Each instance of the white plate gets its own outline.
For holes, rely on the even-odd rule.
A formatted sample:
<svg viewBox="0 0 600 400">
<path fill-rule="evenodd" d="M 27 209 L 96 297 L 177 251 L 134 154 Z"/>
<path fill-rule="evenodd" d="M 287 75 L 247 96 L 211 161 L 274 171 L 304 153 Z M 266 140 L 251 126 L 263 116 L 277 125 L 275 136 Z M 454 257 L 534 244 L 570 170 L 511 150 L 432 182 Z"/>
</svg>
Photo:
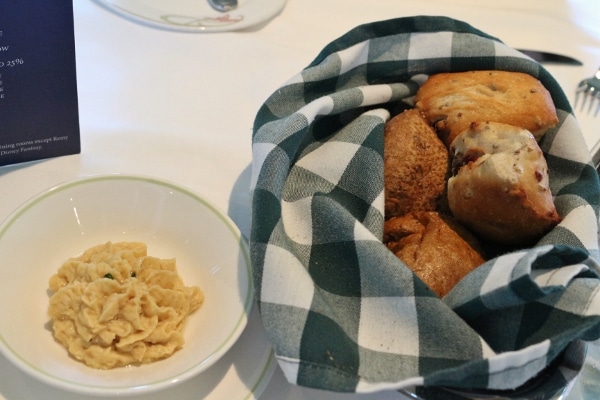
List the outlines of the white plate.
<svg viewBox="0 0 600 400">
<path fill-rule="evenodd" d="M 269 20 L 279 14 L 284 7 L 287 0 L 238 0 L 238 7 L 233 11 L 222 13 L 212 9 L 206 0 L 95 0 L 99 3 L 122 16 L 144 24 L 166 29 L 191 32 L 213 32 L 238 30 L 254 26 Z"/>
<path fill-rule="evenodd" d="M 10 305 L 10 313 L 4 313 L 0 319 L 0 351 L 20 369 L 45 383 L 78 393 L 111 396 L 146 393 L 170 387 L 205 371 L 230 349 L 244 330 L 253 300 L 253 292 L 248 251 L 244 240 L 233 222 L 205 199 L 176 185 L 150 178 L 120 175 L 106 175 L 75 180 L 52 188 L 34 197 L 11 214 L 0 226 L 0 304 Z M 149 255 L 164 258 L 176 258 L 178 270 L 187 286 L 198 285 L 205 294 L 205 300 L 200 309 L 189 317 L 184 331 L 185 343 L 183 348 L 166 359 L 137 367 L 119 368 L 107 371 L 92 369 L 69 357 L 66 350 L 55 341 L 47 325 L 48 279 L 64 261 L 90 247 L 108 241 L 141 241 L 147 243 Z"/>
</svg>

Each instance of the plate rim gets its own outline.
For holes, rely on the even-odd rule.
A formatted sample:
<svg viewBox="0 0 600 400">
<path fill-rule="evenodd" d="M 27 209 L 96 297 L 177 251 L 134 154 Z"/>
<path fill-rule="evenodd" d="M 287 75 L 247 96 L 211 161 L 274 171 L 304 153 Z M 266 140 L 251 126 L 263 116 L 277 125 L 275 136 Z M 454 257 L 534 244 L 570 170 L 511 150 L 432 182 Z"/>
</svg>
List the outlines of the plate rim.
<svg viewBox="0 0 600 400">
<path fill-rule="evenodd" d="M 248 18 L 239 12 L 246 7 L 240 7 L 228 13 L 220 13 L 216 11 L 198 19 L 200 21 L 207 18 L 213 20 L 222 21 L 216 25 L 194 25 L 171 23 L 163 19 L 152 18 L 143 15 L 116 3 L 120 0 L 91 0 L 95 3 L 121 17 L 147 26 L 172 31 L 194 33 L 205 33 L 235 31 L 249 28 L 272 19 L 282 11 L 288 0 L 272 0 L 265 2 L 263 6 L 252 6 L 256 0 L 248 0 L 251 12 L 253 8 L 258 8 L 257 16 Z M 241 19 L 229 19 L 232 17 Z"/>
</svg>

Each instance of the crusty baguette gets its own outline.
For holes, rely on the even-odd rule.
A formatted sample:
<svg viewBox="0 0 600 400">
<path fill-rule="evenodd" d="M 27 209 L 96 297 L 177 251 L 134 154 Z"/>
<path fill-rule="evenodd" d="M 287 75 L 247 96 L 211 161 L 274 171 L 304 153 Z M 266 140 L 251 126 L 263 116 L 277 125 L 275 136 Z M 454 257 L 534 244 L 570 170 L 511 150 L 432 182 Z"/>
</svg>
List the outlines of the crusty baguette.
<svg viewBox="0 0 600 400">
<path fill-rule="evenodd" d="M 472 122 L 501 122 L 530 130 L 538 141 L 546 131 L 558 122 L 555 107 L 549 92 L 538 80 L 525 73 L 501 71 L 470 71 L 468 72 L 443 73 L 431 75 L 420 88 L 415 96 L 415 105 L 435 127 L 445 144 L 449 146 L 457 135 L 467 129 Z"/>
</svg>

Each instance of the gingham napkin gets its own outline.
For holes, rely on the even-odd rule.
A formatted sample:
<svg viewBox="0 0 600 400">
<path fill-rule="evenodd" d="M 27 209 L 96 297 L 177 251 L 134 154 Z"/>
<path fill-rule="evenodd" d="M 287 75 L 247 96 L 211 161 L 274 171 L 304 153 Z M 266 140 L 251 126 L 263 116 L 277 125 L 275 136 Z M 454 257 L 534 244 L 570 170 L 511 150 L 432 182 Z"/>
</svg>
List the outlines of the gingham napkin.
<svg viewBox="0 0 600 400">
<path fill-rule="evenodd" d="M 337 391 L 364 392 L 419 386 L 502 389 L 517 387 L 539 373 L 573 341 L 600 338 L 600 288 L 597 235 L 600 185 L 567 97 L 545 69 L 506 45 L 462 22 L 442 17 L 413 17 L 365 24 L 328 44 L 310 65 L 273 93 L 258 111 L 253 131 L 253 151 L 251 255 L 256 291 L 262 319 L 280 366 L 292 384 Z M 522 71 L 535 76 L 551 91 L 561 122 L 546 134 L 541 144 L 550 169 L 551 188 L 563 222 L 542 239 L 536 247 L 501 255 L 484 264 L 462 281 L 444 300 L 436 297 L 381 241 L 383 226 L 383 134 L 385 121 L 411 102 L 419 84 L 431 73 L 479 69 Z"/>
</svg>

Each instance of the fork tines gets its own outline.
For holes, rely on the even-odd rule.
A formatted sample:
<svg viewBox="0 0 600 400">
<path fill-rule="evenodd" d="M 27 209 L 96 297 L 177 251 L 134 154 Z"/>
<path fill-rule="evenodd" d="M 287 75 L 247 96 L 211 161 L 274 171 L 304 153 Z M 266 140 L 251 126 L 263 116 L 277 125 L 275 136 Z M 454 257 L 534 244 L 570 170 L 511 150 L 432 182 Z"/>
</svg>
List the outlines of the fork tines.
<svg viewBox="0 0 600 400">
<path fill-rule="evenodd" d="M 580 97 L 583 96 L 583 102 L 579 110 L 584 111 L 589 98 L 589 103 L 587 111 L 590 114 L 595 104 L 594 116 L 597 116 L 600 110 L 600 68 L 596 73 L 594 77 L 589 78 L 582 80 L 578 86 L 576 93 L 575 104 L 574 108 L 576 108 Z"/>
</svg>

